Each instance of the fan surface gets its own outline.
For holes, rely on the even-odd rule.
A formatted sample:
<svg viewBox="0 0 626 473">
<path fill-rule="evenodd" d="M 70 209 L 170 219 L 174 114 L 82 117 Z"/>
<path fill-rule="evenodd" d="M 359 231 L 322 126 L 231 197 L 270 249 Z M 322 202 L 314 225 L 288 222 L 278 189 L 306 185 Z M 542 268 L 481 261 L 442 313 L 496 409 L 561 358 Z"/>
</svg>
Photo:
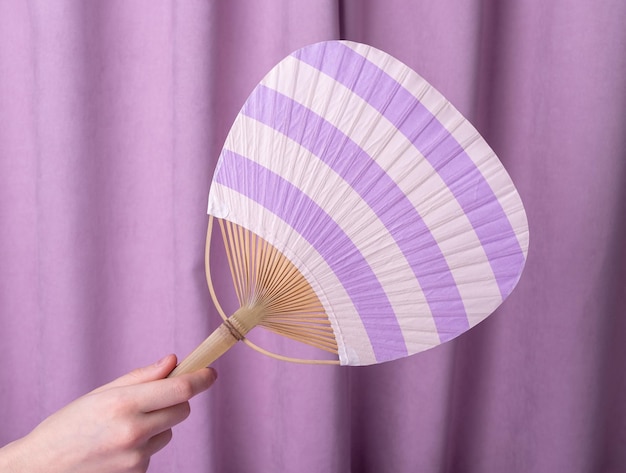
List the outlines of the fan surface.
<svg viewBox="0 0 626 473">
<path fill-rule="evenodd" d="M 314 290 L 333 329 L 341 365 L 364 365 L 392 360 L 422 351 L 458 336 L 488 316 L 511 293 L 523 270 L 528 246 L 528 226 L 522 202 L 504 167 L 478 132 L 440 93 L 404 64 L 385 53 L 366 45 L 341 40 L 305 46 L 280 62 L 253 91 L 234 122 L 218 162 L 210 192 L 208 213 L 255 233 L 287 258 Z"/>
<path fill-rule="evenodd" d="M 255 308 L 254 322 L 303 342 L 310 336 L 298 330 L 299 316 L 310 317 L 303 325 L 318 331 L 317 320 L 326 325 L 324 337 L 335 338 L 330 345 L 342 365 L 365 365 L 397 359 L 439 345 L 470 329 L 494 311 L 511 292 L 521 276 L 528 248 L 528 225 L 521 199 L 500 161 L 479 133 L 444 97 L 414 71 L 390 55 L 367 45 L 344 41 L 329 41 L 301 48 L 275 66 L 249 96 L 232 127 L 219 158 L 210 191 L 208 214 L 225 222 L 230 231 L 225 236 L 235 284 L 249 289 L 237 289 L 241 307 Z M 265 296 L 269 279 L 255 276 L 262 273 L 275 274 L 276 270 L 255 269 L 262 259 L 256 245 L 265 245 L 292 266 L 295 279 L 275 293 L 283 308 L 295 303 L 303 283 L 312 305 L 290 317 L 288 309 L 273 313 Z"/>
</svg>

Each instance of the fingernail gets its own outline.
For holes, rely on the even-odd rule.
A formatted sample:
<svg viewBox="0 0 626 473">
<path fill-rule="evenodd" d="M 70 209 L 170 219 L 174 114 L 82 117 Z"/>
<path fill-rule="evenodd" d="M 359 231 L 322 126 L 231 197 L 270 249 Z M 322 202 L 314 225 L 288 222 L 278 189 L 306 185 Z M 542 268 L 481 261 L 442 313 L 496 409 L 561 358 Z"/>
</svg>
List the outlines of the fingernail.
<svg viewBox="0 0 626 473">
<path fill-rule="evenodd" d="M 218 376 L 218 375 L 217 371 L 213 368 L 212 367 L 208 367 L 208 369 L 212 372 L 213 378 L 213 380 L 216 380 Z"/>
</svg>

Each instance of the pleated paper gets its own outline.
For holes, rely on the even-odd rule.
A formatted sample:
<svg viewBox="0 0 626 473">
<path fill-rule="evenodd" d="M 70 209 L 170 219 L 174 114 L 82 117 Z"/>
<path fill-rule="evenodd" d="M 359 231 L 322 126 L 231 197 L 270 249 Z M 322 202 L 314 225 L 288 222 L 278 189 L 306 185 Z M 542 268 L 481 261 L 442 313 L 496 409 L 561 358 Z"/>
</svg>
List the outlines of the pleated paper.
<svg viewBox="0 0 626 473">
<path fill-rule="evenodd" d="M 316 292 L 327 313 L 337 341 L 341 365 L 364 365 L 392 360 L 425 350 L 458 336 L 491 314 L 513 290 L 522 272 L 528 248 L 528 226 L 522 202 L 506 170 L 476 129 L 437 91 L 409 67 L 380 50 L 361 44 L 343 41 L 329 41 L 302 48 L 280 62 L 253 91 L 234 122 L 218 162 L 209 196 L 208 214 L 242 226 L 272 244 L 296 266 Z"/>
</svg>

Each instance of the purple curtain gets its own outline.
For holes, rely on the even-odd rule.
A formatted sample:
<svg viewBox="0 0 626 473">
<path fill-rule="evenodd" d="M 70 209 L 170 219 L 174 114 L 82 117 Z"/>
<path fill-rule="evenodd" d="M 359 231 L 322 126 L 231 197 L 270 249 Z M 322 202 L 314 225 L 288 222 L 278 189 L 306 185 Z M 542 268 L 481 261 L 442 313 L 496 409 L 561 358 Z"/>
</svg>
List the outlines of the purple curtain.
<svg viewBox="0 0 626 473">
<path fill-rule="evenodd" d="M 291 365 L 262 356 L 242 345 L 234 348 L 215 364 L 220 376 L 214 388 L 192 401 L 192 417 L 175 429 L 172 443 L 152 459 L 151 472 L 573 472 L 625 472 L 626 463 L 626 2 L 455 0 L 433 2 L 404 0 L 126 1 L 93 2 L 32 0 L 0 2 L 0 445 L 27 433 L 45 416 L 94 387 L 172 351 L 183 357 L 219 323 L 207 293 L 203 266 L 206 199 L 214 165 L 232 121 L 251 89 L 274 64 L 297 48 L 318 41 L 342 38 L 368 43 L 398 57 L 425 77 L 472 120 L 506 165 L 526 204 L 531 230 L 530 256 L 519 286 L 496 314 L 460 338 L 423 354 L 374 367 L 350 368 Z M 216 278 L 228 281 L 227 266 L 218 263 Z"/>
</svg>

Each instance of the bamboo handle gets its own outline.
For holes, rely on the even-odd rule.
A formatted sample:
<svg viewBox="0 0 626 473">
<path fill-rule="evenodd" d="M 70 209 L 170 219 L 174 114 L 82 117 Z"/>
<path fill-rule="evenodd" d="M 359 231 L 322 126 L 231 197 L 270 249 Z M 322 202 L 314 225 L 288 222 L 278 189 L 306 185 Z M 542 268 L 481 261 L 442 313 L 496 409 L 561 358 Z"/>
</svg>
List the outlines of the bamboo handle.
<svg viewBox="0 0 626 473">
<path fill-rule="evenodd" d="M 261 321 L 265 314 L 264 308 L 259 305 L 249 307 L 243 307 L 238 310 L 224 322 L 171 372 L 167 377 L 172 377 L 191 372 L 208 366 L 220 357 L 238 341 L 244 339 L 245 335 Z"/>
</svg>

